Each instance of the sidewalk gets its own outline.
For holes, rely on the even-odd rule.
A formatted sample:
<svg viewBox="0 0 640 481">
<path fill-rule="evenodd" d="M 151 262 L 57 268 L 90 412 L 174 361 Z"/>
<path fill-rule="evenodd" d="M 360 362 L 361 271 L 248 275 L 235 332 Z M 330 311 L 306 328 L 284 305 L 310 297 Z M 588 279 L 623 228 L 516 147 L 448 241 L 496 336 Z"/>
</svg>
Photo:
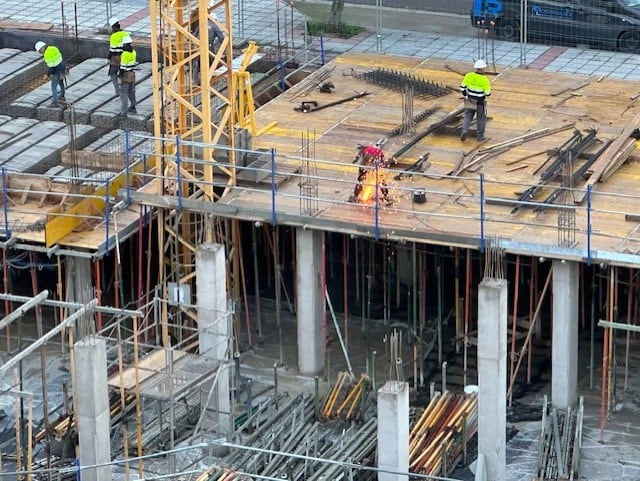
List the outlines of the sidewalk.
<svg viewBox="0 0 640 481">
<path fill-rule="evenodd" d="M 547 71 L 593 76 L 606 76 L 619 79 L 640 80 L 640 55 L 588 49 L 507 42 L 478 38 L 478 31 L 471 27 L 466 15 L 452 14 L 351 4 L 345 4 L 344 22 L 365 26 L 367 31 L 351 39 L 323 37 L 322 45 L 328 60 L 350 50 L 375 54 L 411 56 L 469 62 L 482 57 L 497 68 L 532 68 Z M 233 12 L 233 35 L 235 45 L 245 40 L 254 40 L 261 48 L 272 47 L 300 48 L 303 44 L 304 20 L 312 18 L 321 19 L 329 15 L 331 0 L 295 0 L 293 5 L 271 0 L 239 0 L 232 2 L 233 8 L 241 4 L 241 9 Z M 106 23 L 106 14 L 103 2 L 96 1 L 78 2 L 76 11 L 61 11 L 60 0 L 24 0 L 20 2 L 5 2 L 0 18 L 5 24 L 15 22 L 45 22 L 60 30 L 64 19 L 67 26 L 78 24 L 78 36 L 96 38 Z M 120 18 L 124 27 L 135 36 L 148 39 L 150 35 L 150 23 L 147 0 L 129 0 L 114 3 L 112 14 Z M 314 48 L 320 49 L 320 39 L 314 38 L 310 44 Z M 376 28 L 379 18 L 382 26 Z"/>
</svg>

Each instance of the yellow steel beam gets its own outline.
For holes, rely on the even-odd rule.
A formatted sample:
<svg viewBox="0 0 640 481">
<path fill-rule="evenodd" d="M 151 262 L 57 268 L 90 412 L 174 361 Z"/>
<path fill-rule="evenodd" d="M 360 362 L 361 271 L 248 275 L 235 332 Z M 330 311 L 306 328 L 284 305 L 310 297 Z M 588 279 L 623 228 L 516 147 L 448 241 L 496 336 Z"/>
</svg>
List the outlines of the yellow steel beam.
<svg viewBox="0 0 640 481">
<path fill-rule="evenodd" d="M 107 184 L 95 190 L 91 196 L 85 198 L 70 208 L 62 212 L 60 208 L 56 208 L 47 215 L 47 221 L 45 225 L 45 242 L 47 249 L 60 242 L 66 236 L 86 222 L 88 218 L 98 215 L 103 215 L 106 204 L 105 200 L 107 195 Z M 128 173 L 125 171 L 110 179 L 108 186 L 108 194 L 110 198 L 114 198 L 117 194 L 118 190 L 126 185 L 128 175 L 139 173 L 143 171 L 144 166 L 141 161 L 131 167 Z"/>
</svg>

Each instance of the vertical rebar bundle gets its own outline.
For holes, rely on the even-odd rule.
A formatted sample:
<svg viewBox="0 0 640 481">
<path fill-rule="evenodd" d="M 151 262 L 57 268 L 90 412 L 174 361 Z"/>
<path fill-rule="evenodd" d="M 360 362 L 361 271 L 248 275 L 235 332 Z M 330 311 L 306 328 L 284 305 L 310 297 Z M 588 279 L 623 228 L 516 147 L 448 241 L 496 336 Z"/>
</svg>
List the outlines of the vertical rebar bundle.
<svg viewBox="0 0 640 481">
<path fill-rule="evenodd" d="M 504 264 L 505 250 L 502 246 L 499 240 L 494 240 L 488 243 L 485 254 L 484 277 L 496 279 L 505 279 L 505 272 Z"/>
<path fill-rule="evenodd" d="M 403 90 L 402 101 L 402 134 L 415 134 L 414 107 L 414 88 L 410 85 L 405 85 Z"/>
<path fill-rule="evenodd" d="M 300 190 L 300 215 L 313 215 L 317 212 L 319 207 L 318 198 L 318 177 L 316 163 L 309 160 L 315 157 L 314 144 L 310 141 L 310 133 L 302 133 L 301 146 L 301 151 L 304 159 L 302 164 L 300 180 L 298 185 Z"/>
<path fill-rule="evenodd" d="M 576 241 L 576 213 L 574 209 L 559 209 L 557 214 L 558 244 L 560 246 L 570 247 L 574 245 Z M 569 151 L 566 162 L 562 164 L 562 171 L 561 192 L 559 196 L 559 204 L 567 206 L 575 206 L 575 198 L 573 190 L 571 190 L 573 173 L 573 157 Z"/>
</svg>

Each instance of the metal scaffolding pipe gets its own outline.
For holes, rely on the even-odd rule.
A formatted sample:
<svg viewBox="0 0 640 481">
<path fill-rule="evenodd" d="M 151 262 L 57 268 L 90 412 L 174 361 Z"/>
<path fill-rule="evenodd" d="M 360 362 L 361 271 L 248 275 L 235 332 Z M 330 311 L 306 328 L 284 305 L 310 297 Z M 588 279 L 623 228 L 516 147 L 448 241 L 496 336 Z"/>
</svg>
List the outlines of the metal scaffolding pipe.
<svg viewBox="0 0 640 481">
<path fill-rule="evenodd" d="M 635 332 L 640 332 L 640 325 L 636 325 L 620 323 L 612 322 L 604 320 L 599 320 L 598 325 L 600 327 L 618 329 L 630 331 Z"/>
<path fill-rule="evenodd" d="M 14 356 L 0 367 L 0 376 L 6 372 L 29 354 L 37 349 L 50 339 L 58 334 L 70 324 L 80 317 L 84 315 L 89 311 L 94 310 L 98 300 L 94 299 L 69 316 L 58 325 L 52 329 L 19 353 Z"/>
<path fill-rule="evenodd" d="M 109 314 L 118 314 L 142 318 L 144 317 L 144 312 L 137 310 L 130 310 L 98 305 L 97 304 L 91 308 L 95 312 L 99 312 Z M 81 308 L 85 307 L 85 304 L 76 302 L 64 301 L 50 299 L 46 299 L 38 302 L 45 306 L 51 307 L 76 308 Z M 0 300 L 6 300 L 16 302 L 24 302 L 26 304 L 34 298 L 30 297 L 10 294 L 0 293 Z M 0 327 L 5 327 L 1 323 Z"/>
<path fill-rule="evenodd" d="M 0 322 L 0 329 L 4 328 L 13 322 L 23 316 L 26 312 L 42 302 L 47 298 L 49 293 L 48 290 L 44 290 L 36 296 L 31 298 L 25 297 L 25 302 L 20 307 L 9 314 L 3 318 Z M 9 295 L 3 295 L 4 296 L 11 296 Z"/>
</svg>

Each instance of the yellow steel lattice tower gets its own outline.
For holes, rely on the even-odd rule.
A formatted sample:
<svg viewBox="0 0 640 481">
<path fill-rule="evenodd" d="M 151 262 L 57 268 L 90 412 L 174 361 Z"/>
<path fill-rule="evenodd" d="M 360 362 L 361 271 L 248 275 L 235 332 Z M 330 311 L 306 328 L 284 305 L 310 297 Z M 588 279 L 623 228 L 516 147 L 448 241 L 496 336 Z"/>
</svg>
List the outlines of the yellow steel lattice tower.
<svg viewBox="0 0 640 481">
<path fill-rule="evenodd" d="M 235 183 L 234 129 L 236 125 L 233 82 L 232 17 L 231 0 L 150 0 L 150 8 L 154 96 L 154 133 L 157 140 L 155 169 L 160 178 L 157 195 L 177 195 L 214 203 Z M 195 249 L 200 242 L 226 242 L 231 259 L 229 287 L 233 296 L 237 295 L 236 275 L 239 263 L 235 247 L 238 235 L 238 227 L 235 222 L 217 223 L 215 219 L 202 213 L 171 211 L 167 209 L 158 209 L 158 238 L 160 258 L 159 283 L 163 288 L 166 300 L 168 283 L 192 284 L 195 277 Z M 224 33 L 224 40 L 210 43 L 210 21 Z M 169 337 L 166 325 L 167 313 L 163 311 L 163 345 L 169 346 Z M 223 162 L 216 162 L 216 152 L 212 145 L 225 145 Z M 177 186 L 176 178 L 186 180 Z M 214 189 L 214 168 L 216 173 L 216 180 Z"/>
</svg>

